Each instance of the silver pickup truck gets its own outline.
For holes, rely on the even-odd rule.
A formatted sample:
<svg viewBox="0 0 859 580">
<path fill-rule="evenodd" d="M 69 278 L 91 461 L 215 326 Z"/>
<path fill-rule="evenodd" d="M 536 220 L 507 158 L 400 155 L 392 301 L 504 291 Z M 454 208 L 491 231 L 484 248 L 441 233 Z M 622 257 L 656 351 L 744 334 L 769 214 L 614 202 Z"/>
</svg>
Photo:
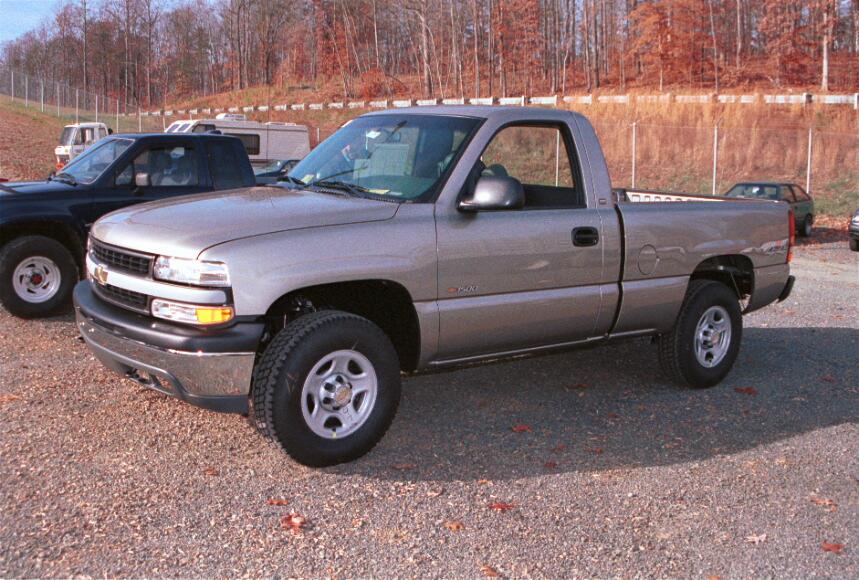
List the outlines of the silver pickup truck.
<svg viewBox="0 0 859 580">
<path fill-rule="evenodd" d="M 532 108 L 457 106 L 378 111 L 350 121 L 298 164 L 282 187 L 262 187 L 192 196 L 141 205 L 108 214 L 92 227 L 86 260 L 87 278 L 74 289 L 78 329 L 97 358 L 123 376 L 195 405 L 225 412 L 250 413 L 257 427 L 303 465 L 324 466 L 352 460 L 368 452 L 387 431 L 399 404 L 402 374 L 631 337 L 652 336 L 666 376 L 681 385 L 706 388 L 722 381 L 736 360 L 742 336 L 742 315 L 787 297 L 794 283 L 789 268 L 795 222 L 786 203 L 612 189 L 604 155 L 590 122 L 573 112 Z"/>
</svg>

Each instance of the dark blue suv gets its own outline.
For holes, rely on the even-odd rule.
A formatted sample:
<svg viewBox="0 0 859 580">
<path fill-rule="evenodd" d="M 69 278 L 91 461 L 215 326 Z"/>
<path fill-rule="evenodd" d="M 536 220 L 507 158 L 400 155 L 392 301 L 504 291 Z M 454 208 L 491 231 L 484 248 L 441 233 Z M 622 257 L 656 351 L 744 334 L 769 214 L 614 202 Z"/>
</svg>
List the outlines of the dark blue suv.
<svg viewBox="0 0 859 580">
<path fill-rule="evenodd" d="M 0 302 L 11 314 L 29 318 L 53 314 L 69 303 L 73 287 L 80 277 L 87 233 L 91 224 L 105 214 L 132 204 L 191 194 L 254 186 L 254 174 L 242 142 L 238 138 L 214 134 L 130 134 L 112 136 L 101 140 L 45 181 L 0 184 Z"/>
</svg>

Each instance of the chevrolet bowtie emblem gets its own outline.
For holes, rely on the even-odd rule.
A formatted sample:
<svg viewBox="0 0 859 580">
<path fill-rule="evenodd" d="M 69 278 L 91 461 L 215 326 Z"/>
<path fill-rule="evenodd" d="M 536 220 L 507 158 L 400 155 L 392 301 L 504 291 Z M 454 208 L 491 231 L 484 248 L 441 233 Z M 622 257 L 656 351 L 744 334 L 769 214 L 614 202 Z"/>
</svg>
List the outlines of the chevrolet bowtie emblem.
<svg viewBox="0 0 859 580">
<path fill-rule="evenodd" d="M 107 283 L 108 277 L 108 270 L 102 265 L 97 265 L 93 275 L 94 278 L 99 284 L 104 285 Z"/>
</svg>

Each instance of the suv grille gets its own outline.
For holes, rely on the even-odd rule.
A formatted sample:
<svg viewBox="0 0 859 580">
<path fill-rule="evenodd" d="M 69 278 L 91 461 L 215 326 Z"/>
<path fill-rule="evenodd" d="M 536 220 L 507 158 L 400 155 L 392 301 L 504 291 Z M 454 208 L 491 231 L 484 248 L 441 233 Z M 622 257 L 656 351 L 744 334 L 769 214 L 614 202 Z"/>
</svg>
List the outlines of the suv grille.
<svg viewBox="0 0 859 580">
<path fill-rule="evenodd" d="M 149 274 L 152 262 L 152 258 L 144 255 L 133 253 L 101 244 L 93 239 L 92 241 L 91 250 L 94 256 L 99 262 L 112 266 L 118 270 L 136 274 L 145 275 Z"/>
<path fill-rule="evenodd" d="M 148 314 L 149 298 L 147 295 L 109 285 L 103 285 L 93 282 L 92 286 L 100 297 L 107 301 L 135 311 Z"/>
</svg>

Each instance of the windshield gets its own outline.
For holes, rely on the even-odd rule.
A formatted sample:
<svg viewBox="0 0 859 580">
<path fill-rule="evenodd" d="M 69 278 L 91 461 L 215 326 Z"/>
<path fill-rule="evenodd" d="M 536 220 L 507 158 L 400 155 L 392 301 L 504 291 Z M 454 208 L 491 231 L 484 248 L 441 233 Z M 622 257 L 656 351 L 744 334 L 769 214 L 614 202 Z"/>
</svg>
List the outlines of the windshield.
<svg viewBox="0 0 859 580">
<path fill-rule="evenodd" d="M 130 147 L 133 141 L 129 139 L 115 138 L 107 138 L 100 141 L 77 157 L 57 175 L 57 179 L 70 178 L 76 183 L 89 184 L 93 182 L 121 155 Z"/>
<path fill-rule="evenodd" d="M 778 187 L 774 185 L 748 184 L 737 184 L 725 194 L 728 197 L 752 198 L 772 200 L 779 200 Z"/>
<path fill-rule="evenodd" d="M 289 172 L 290 177 L 305 184 L 317 183 L 321 186 L 343 184 L 352 192 L 360 190 L 379 196 L 389 197 L 393 200 L 426 200 L 432 197 L 446 172 L 480 120 L 472 118 L 436 115 L 406 115 L 381 115 L 361 117 L 349 123 L 323 142 Z"/>
<path fill-rule="evenodd" d="M 64 127 L 60 139 L 60 145 L 65 146 L 72 145 L 76 132 L 76 127 Z"/>
</svg>

